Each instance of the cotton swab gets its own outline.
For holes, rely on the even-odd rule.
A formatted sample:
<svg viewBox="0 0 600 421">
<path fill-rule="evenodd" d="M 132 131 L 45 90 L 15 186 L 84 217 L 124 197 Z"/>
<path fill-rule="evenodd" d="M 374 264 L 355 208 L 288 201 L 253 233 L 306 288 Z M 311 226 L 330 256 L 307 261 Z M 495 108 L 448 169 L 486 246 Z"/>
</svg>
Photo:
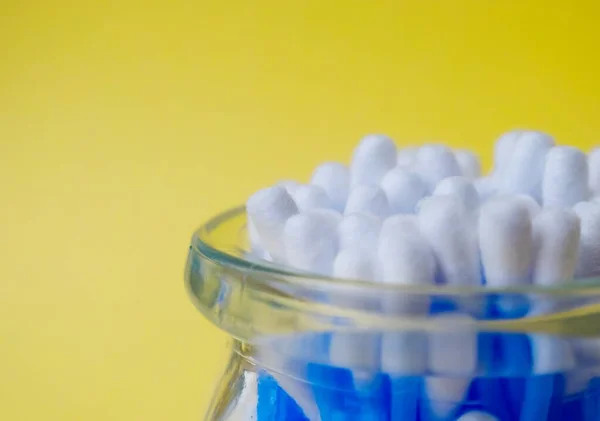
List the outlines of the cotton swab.
<svg viewBox="0 0 600 421">
<path fill-rule="evenodd" d="M 302 212 L 307 215 L 317 216 L 324 219 L 331 227 L 337 227 L 343 220 L 342 214 L 332 209 L 312 209 Z"/>
<path fill-rule="evenodd" d="M 411 285 L 430 285 L 434 284 L 435 268 L 435 258 L 432 251 L 427 242 L 422 236 L 419 231 L 417 218 L 413 216 L 398 215 L 387 219 L 384 223 L 381 231 L 377 253 L 381 276 L 384 283 Z M 382 299 L 382 304 L 385 312 L 389 314 L 402 314 L 421 315 L 427 312 L 429 303 L 427 298 L 418 296 L 412 297 L 403 292 L 388 292 Z"/>
<path fill-rule="evenodd" d="M 474 321 L 471 317 L 458 313 L 446 313 L 434 318 L 444 326 L 437 329 L 429 334 L 429 368 L 432 373 L 437 375 L 452 376 L 470 376 L 474 374 L 477 368 L 478 359 L 477 344 L 477 337 L 476 333 L 471 325 Z"/>
<path fill-rule="evenodd" d="M 331 364 L 335 366 L 350 369 L 353 373 L 354 380 L 357 387 L 362 387 L 364 382 L 368 384 L 379 370 L 380 364 L 380 354 L 379 339 L 376 334 L 368 333 L 337 333 L 332 335 L 329 350 Z"/>
<path fill-rule="evenodd" d="M 472 181 L 465 177 L 461 176 L 454 177 L 450 177 L 440 182 L 437 186 L 433 193 L 433 196 L 444 196 L 449 195 L 458 198 L 468 211 L 475 211 L 479 206 L 480 200 L 479 195 L 472 182 Z"/>
<path fill-rule="evenodd" d="M 478 157 L 472 152 L 468 150 L 456 150 L 455 155 L 457 162 L 461 170 L 462 175 L 470 179 L 475 179 L 481 177 L 481 165 Z"/>
<path fill-rule="evenodd" d="M 333 208 L 343 213 L 348 198 L 350 181 L 350 176 L 348 168 L 341 163 L 333 162 L 328 162 L 320 165 L 314 170 L 311 179 L 311 184 L 322 188 L 328 195 L 332 202 Z"/>
<path fill-rule="evenodd" d="M 600 195 L 600 148 L 594 148 L 588 155 L 589 181 L 589 186 L 592 192 L 596 195 Z"/>
<path fill-rule="evenodd" d="M 428 191 L 428 187 L 418 175 L 409 172 L 403 168 L 397 167 L 386 174 L 381 183 L 381 188 L 385 193 L 389 203 L 391 213 L 403 213 L 405 214 L 414 213 L 416 206 L 421 199 L 427 195 Z"/>
<path fill-rule="evenodd" d="M 337 222 L 326 214 L 312 213 L 301 213 L 291 217 L 286 223 L 283 234 L 284 247 L 287 261 L 291 266 L 301 270 L 323 275 L 331 275 L 333 267 L 333 262 L 337 253 L 338 244 L 337 233 Z"/>
<path fill-rule="evenodd" d="M 368 381 L 379 370 L 380 356 L 379 339 L 376 334 L 364 333 L 337 333 L 332 335 L 329 353 L 331 363 L 335 366 L 348 368 L 352 370 L 355 382 L 360 386 L 362 381 Z M 357 248 L 347 248 L 340 251 L 334 262 L 333 274 L 336 278 L 369 281 L 374 281 L 374 268 L 373 255 L 364 252 Z M 353 298 L 351 304 L 354 308 L 369 309 L 370 303 L 366 300 L 361 301 L 359 297 Z M 348 304 L 346 300 L 333 296 L 332 300 L 336 303 L 341 300 L 341 305 Z"/>
<path fill-rule="evenodd" d="M 294 191 L 293 198 L 301 212 L 313 209 L 322 209 L 331 208 L 332 204 L 330 199 L 325 190 L 320 187 L 313 185 L 298 185 Z"/>
<path fill-rule="evenodd" d="M 381 279 L 387 283 L 418 285 L 430 285 L 434 283 L 435 269 L 435 258 L 428 244 L 419 232 L 417 216 L 411 215 L 397 215 L 384 221 L 379 241 L 378 252 L 379 271 Z M 381 359 L 382 369 L 390 374 L 392 385 L 392 419 L 417 419 L 417 404 L 422 382 L 419 377 L 427 370 L 427 338 L 423 331 L 403 331 L 382 334 Z M 429 309 L 429 298 L 421 296 L 412 296 L 408 293 L 389 291 L 382 298 L 382 307 L 385 313 L 398 315 L 400 314 L 417 316 L 426 314 Z"/>
<path fill-rule="evenodd" d="M 455 377 L 432 377 L 426 378 L 425 383 L 428 399 L 425 403 L 429 406 L 422 409 L 433 412 L 433 419 L 448 419 L 465 398 L 468 387 L 471 381 L 471 378 Z M 432 417 L 423 416 L 427 419 Z"/>
<path fill-rule="evenodd" d="M 414 165 L 416 161 L 416 158 L 419 148 L 415 147 L 406 147 L 398 150 L 397 155 L 397 166 L 403 168 L 408 169 Z"/>
<path fill-rule="evenodd" d="M 390 212 L 388 200 L 383 190 L 376 186 L 372 185 L 357 185 L 351 191 L 344 212 L 345 215 L 350 215 L 356 213 L 367 213 L 381 218 L 388 216 Z"/>
<path fill-rule="evenodd" d="M 248 237 L 250 244 L 250 249 L 253 256 L 266 260 L 271 261 L 272 259 L 267 251 L 262 246 L 259 234 L 256 228 L 250 219 L 248 217 L 247 224 L 247 229 Z"/>
<path fill-rule="evenodd" d="M 449 148 L 441 145 L 428 145 L 420 148 L 417 155 L 417 169 L 418 173 L 428 186 L 429 191 L 433 191 L 439 182 L 448 177 L 463 175 L 454 154 Z"/>
<path fill-rule="evenodd" d="M 424 200 L 420 206 L 419 216 L 419 226 L 423 235 L 427 240 L 436 258 L 438 266 L 442 273 L 444 280 L 448 285 L 457 286 L 476 286 L 480 284 L 480 275 L 479 256 L 476 233 L 472 226 L 469 213 L 458 196 L 434 196 Z"/>
<path fill-rule="evenodd" d="M 334 261 L 333 268 L 333 276 L 342 279 L 369 281 L 375 281 L 375 270 L 373 256 L 371 253 L 367 253 L 359 248 L 346 248 L 340 250 Z"/>
<path fill-rule="evenodd" d="M 437 317 L 445 326 L 438 331 L 432 332 L 429 336 L 429 366 L 432 376 L 426 379 L 426 387 L 430 408 L 437 417 L 445 420 L 462 403 L 465 397 L 478 363 L 477 346 L 477 334 L 469 324 L 474 320 L 467 316 L 456 313 L 448 313 Z"/>
<path fill-rule="evenodd" d="M 541 206 L 530 196 L 522 194 L 512 196 L 514 200 L 515 200 L 522 204 L 527 210 L 531 219 L 535 218 L 542 210 Z"/>
<path fill-rule="evenodd" d="M 383 282 L 390 283 L 414 285 L 430 285 L 434 283 L 435 269 L 435 258 L 425 239 L 420 235 L 417 216 L 412 215 L 396 215 L 384 221 L 380 236 L 377 256 L 380 267 L 379 272 Z M 417 405 L 422 383 L 419 377 L 427 371 L 427 338 L 424 332 L 416 331 L 387 332 L 382 335 L 381 356 L 381 365 L 383 370 L 390 374 L 392 387 L 391 419 L 414 419 L 418 416 Z M 397 315 L 401 314 L 417 316 L 426 314 L 429 309 L 429 301 L 427 297 L 413 296 L 406 292 L 390 292 L 385 293 L 382 298 L 382 306 L 385 313 Z"/>
<path fill-rule="evenodd" d="M 575 275 L 579 246 L 581 228 L 579 219 L 573 211 L 560 209 L 543 210 L 533 221 L 533 241 L 535 253 L 534 260 L 533 283 L 542 286 L 554 286 L 571 281 Z"/>
<path fill-rule="evenodd" d="M 285 262 L 285 253 L 283 245 L 283 232 L 287 220 L 298 213 L 298 209 L 296 204 L 285 188 L 280 186 L 276 186 L 270 188 L 262 189 L 250 197 L 246 204 L 248 217 L 257 233 L 261 243 L 275 261 L 280 262 Z"/>
<path fill-rule="evenodd" d="M 374 248 L 377 244 L 378 235 L 381 223 L 378 219 L 370 215 L 354 214 L 344 218 L 338 227 L 340 250 L 334 261 L 333 274 L 336 278 L 368 281 L 375 281 Z M 329 350 L 329 357 L 332 365 L 352 370 L 354 384 L 359 390 L 370 385 L 374 375 L 379 371 L 380 361 L 380 346 L 379 335 L 363 332 L 358 333 L 334 333 L 331 338 Z M 362 297 L 331 296 L 332 301 L 344 306 L 350 304 L 353 308 L 366 309 L 372 309 L 373 305 L 372 301 Z"/>
<path fill-rule="evenodd" d="M 542 187 L 542 199 L 544 207 L 570 207 L 582 201 L 588 200 L 589 196 L 588 175 L 588 164 L 586 155 L 576 148 L 564 146 L 552 148 L 547 155 Z"/>
<path fill-rule="evenodd" d="M 533 246 L 534 250 L 533 283 L 540 286 L 551 287 L 571 282 L 574 277 L 578 256 L 580 237 L 580 221 L 576 214 L 570 209 L 546 209 L 536 216 L 533 222 Z M 563 301 L 544 296 L 538 297 L 534 295 L 534 305 L 529 314 L 531 317 L 556 311 L 565 305 Z"/>
<path fill-rule="evenodd" d="M 389 137 L 382 135 L 369 135 L 364 137 L 356 148 L 354 152 L 350 169 L 350 178 L 352 187 L 365 184 L 378 185 L 387 172 L 396 166 L 397 162 L 397 149 L 395 144 Z"/>
<path fill-rule="evenodd" d="M 339 245 L 341 250 L 350 249 L 360 250 L 363 253 L 373 253 L 377 250 L 377 245 L 382 223 L 380 219 L 370 214 L 364 214 L 356 213 L 344 217 L 338 227 Z"/>
<path fill-rule="evenodd" d="M 534 132 L 528 131 L 521 134 L 508 162 L 506 168 L 502 173 L 501 177 L 498 181 L 501 192 L 505 193 L 522 194 L 526 194 L 531 196 L 538 201 L 541 201 L 542 187 L 546 156 L 550 150 L 554 145 L 554 140 L 549 136 L 539 132 Z"/>
<path fill-rule="evenodd" d="M 521 130 L 514 130 L 501 135 L 496 141 L 494 147 L 494 166 L 493 173 L 495 178 L 500 179 L 503 175 L 510 162 L 519 139 L 524 131 Z"/>
<path fill-rule="evenodd" d="M 382 353 L 381 358 L 381 366 L 383 371 L 390 374 L 395 377 L 417 375 L 422 375 L 428 370 L 428 350 L 427 337 L 423 332 L 411 331 L 405 332 L 392 332 L 383 334 L 381 347 Z"/>
<path fill-rule="evenodd" d="M 524 207 L 527 211 L 531 220 L 532 220 L 541 212 L 542 208 L 535 199 L 530 196 L 523 194 L 498 194 L 488 199 L 488 203 L 492 203 L 496 201 L 504 201 L 502 202 L 510 201 L 518 203 Z"/>
<path fill-rule="evenodd" d="M 497 421 L 499 420 L 495 417 L 487 413 L 479 411 L 472 411 L 462 415 L 457 421 Z"/>
<path fill-rule="evenodd" d="M 426 240 L 420 233 L 417 219 L 409 216 L 399 215 L 388 218 L 384 221 L 380 235 L 378 250 L 378 256 L 383 282 L 410 285 L 433 285 L 436 264 L 434 254 Z"/>
<path fill-rule="evenodd" d="M 473 182 L 473 185 L 477 192 L 481 203 L 485 201 L 497 194 L 498 187 L 496 181 L 495 177 L 491 176 L 486 176 L 475 179 Z"/>
<path fill-rule="evenodd" d="M 581 221 L 581 232 L 579 253 L 576 271 L 576 278 L 586 278 L 600 275 L 600 204 L 588 202 L 582 202 L 575 205 L 573 209 Z"/>
<path fill-rule="evenodd" d="M 375 257 L 374 250 L 365 248 L 349 247 L 340 249 L 333 263 L 333 276 L 337 278 L 368 282 L 377 280 Z M 331 298 L 334 303 L 347 307 L 362 309 L 375 310 L 379 310 L 379 298 L 373 295 L 367 295 L 357 294 L 355 290 L 349 290 L 347 294 L 331 294 Z"/>
<path fill-rule="evenodd" d="M 281 180 L 275 185 L 279 186 L 284 187 L 289 194 L 293 197 L 296 190 L 299 185 L 300 187 L 300 183 L 294 180 Z"/>
<path fill-rule="evenodd" d="M 546 420 L 551 413 L 552 402 L 556 395 L 563 396 L 566 379 L 565 374 L 571 371 L 575 366 L 575 359 L 571 348 L 567 341 L 556 336 L 537 334 L 531 336 L 531 341 L 533 360 L 533 376 L 527 380 L 522 398 L 522 406 L 519 420 L 527 421 Z"/>
<path fill-rule="evenodd" d="M 532 260 L 532 223 L 527 208 L 517 200 L 506 199 L 489 202 L 480 209 L 479 228 L 479 243 L 486 284 L 493 287 L 503 287 L 523 285 L 529 283 L 529 277 Z"/>
</svg>

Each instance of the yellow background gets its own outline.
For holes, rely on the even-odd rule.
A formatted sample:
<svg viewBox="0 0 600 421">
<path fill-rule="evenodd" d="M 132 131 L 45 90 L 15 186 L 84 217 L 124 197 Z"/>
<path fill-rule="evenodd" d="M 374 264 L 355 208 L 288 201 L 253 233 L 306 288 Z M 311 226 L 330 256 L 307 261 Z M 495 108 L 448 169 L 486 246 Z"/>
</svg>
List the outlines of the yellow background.
<svg viewBox="0 0 600 421">
<path fill-rule="evenodd" d="M 206 323 L 187 300 L 181 280 L 190 232 L 212 214 L 243 201 L 252 190 L 283 177 L 306 177 L 318 160 L 347 158 L 358 137 L 367 132 L 386 132 L 405 142 L 432 139 L 478 148 L 488 164 L 490 143 L 501 131 L 518 126 L 547 130 L 563 141 L 589 147 L 600 139 L 600 68 L 598 59 L 600 3 L 593 1 L 407 0 L 373 1 L 282 0 L 276 1 L 119 1 L 77 2 L 0 1 L 0 391 L 0 420 L 199 420 L 207 404 L 213 380 L 222 366 L 224 337 Z"/>
</svg>

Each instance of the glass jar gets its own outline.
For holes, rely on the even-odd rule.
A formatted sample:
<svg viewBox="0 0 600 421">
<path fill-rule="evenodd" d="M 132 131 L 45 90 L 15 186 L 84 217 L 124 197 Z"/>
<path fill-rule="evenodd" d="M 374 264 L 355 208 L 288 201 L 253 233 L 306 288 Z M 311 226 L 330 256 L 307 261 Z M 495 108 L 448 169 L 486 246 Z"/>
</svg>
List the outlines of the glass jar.
<svg viewBox="0 0 600 421">
<path fill-rule="evenodd" d="M 276 421 L 456 421 L 596 421 L 600 420 L 600 283 L 594 280 L 574 283 L 560 288 L 524 287 L 500 290 L 487 288 L 415 287 L 321 278 L 287 270 L 252 257 L 247 243 L 245 210 L 241 207 L 216 216 L 193 235 L 184 279 L 193 303 L 209 320 L 230 335 L 230 360 L 215 390 L 206 421 Z"/>
</svg>

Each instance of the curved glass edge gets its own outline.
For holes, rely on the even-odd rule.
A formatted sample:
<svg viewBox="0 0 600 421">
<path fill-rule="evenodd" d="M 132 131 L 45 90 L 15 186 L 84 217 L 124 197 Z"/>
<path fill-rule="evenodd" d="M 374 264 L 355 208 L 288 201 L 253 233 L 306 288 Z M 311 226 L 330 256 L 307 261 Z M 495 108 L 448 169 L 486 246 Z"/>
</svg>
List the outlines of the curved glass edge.
<svg viewBox="0 0 600 421">
<path fill-rule="evenodd" d="M 240 259 L 241 263 L 230 264 L 222 259 L 224 255 L 233 262 L 239 258 L 219 251 L 219 260 L 193 246 L 189 250 L 185 276 L 186 287 L 193 303 L 210 321 L 236 338 L 248 342 L 264 336 L 282 336 L 307 332 L 350 332 L 443 331 L 450 328 L 482 331 L 556 334 L 583 337 L 600 337 L 600 296 L 573 294 L 518 294 L 513 292 L 493 293 L 482 288 L 467 294 L 449 294 L 445 289 L 425 290 L 388 289 L 364 283 L 350 283 L 343 281 L 305 282 L 305 277 L 289 277 L 276 271 L 254 270 L 251 261 Z M 459 318 L 446 318 L 447 313 L 467 315 Z"/>
<path fill-rule="evenodd" d="M 242 254 L 247 253 L 240 242 L 236 243 L 218 244 L 214 241 L 213 234 L 215 230 L 220 229 L 226 224 L 237 224 L 234 228 L 238 233 L 245 228 L 245 206 L 238 206 L 215 216 L 193 233 L 191 244 L 191 248 L 201 256 L 220 265 L 241 271 L 256 278 L 267 276 L 284 284 L 295 283 L 301 283 L 306 286 L 342 285 L 363 290 L 393 291 L 414 294 L 428 295 L 441 294 L 451 296 L 456 295 L 521 294 L 552 295 L 572 295 L 583 296 L 600 295 L 600 277 L 582 279 L 557 286 L 545 286 L 529 285 L 499 288 L 485 286 L 471 287 L 441 286 L 421 286 L 409 285 L 405 282 L 393 283 L 375 283 L 362 280 L 350 280 L 318 275 L 295 270 L 262 260 L 248 258 Z"/>
</svg>

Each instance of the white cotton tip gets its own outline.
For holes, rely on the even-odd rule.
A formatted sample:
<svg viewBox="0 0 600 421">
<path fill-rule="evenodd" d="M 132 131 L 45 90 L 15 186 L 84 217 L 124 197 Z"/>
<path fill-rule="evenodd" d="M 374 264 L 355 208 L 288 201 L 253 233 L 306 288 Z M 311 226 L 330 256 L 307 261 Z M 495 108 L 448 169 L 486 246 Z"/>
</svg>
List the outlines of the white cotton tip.
<svg viewBox="0 0 600 421">
<path fill-rule="evenodd" d="M 478 194 L 480 203 L 482 203 L 497 194 L 498 187 L 496 180 L 493 176 L 485 176 L 476 179 L 473 181 L 473 185 L 476 190 Z"/>
<path fill-rule="evenodd" d="M 410 168 L 415 165 L 417 153 L 419 148 L 415 147 L 405 147 L 407 148 L 402 148 L 398 150 L 397 157 L 397 166 L 402 167 L 406 169 Z"/>
<path fill-rule="evenodd" d="M 377 250 L 378 239 L 382 224 L 381 219 L 369 214 L 351 214 L 343 218 L 338 227 L 339 244 L 341 250 L 348 249 L 355 249 L 365 253 L 373 253 Z"/>
<path fill-rule="evenodd" d="M 576 271 L 576 278 L 586 278 L 600 275 L 600 204 L 588 202 L 582 202 L 575 205 L 573 209 L 579 218 L 581 223 L 581 233 L 579 250 L 579 254 Z"/>
<path fill-rule="evenodd" d="M 247 229 L 248 237 L 252 251 L 255 251 L 259 253 L 263 251 L 263 249 L 260 243 L 260 237 L 256 228 L 250 219 L 248 217 L 247 225 Z"/>
<path fill-rule="evenodd" d="M 283 236 L 287 262 L 292 267 L 305 271 L 323 275 L 331 275 L 334 261 L 338 250 L 337 223 L 326 214 L 312 213 L 302 213 L 293 216 L 286 222 Z"/>
<path fill-rule="evenodd" d="M 385 220 L 380 235 L 377 253 L 379 266 L 378 272 L 384 283 L 411 285 L 420 285 L 425 286 L 434 284 L 436 266 L 435 257 L 428 243 L 419 231 L 418 220 L 415 216 L 398 215 Z M 419 295 L 413 295 L 401 292 L 395 293 L 390 292 L 385 294 L 382 300 L 382 306 L 387 313 L 396 314 L 422 314 L 427 312 L 429 307 L 429 301 L 426 297 Z"/>
<path fill-rule="evenodd" d="M 428 194 L 428 187 L 418 175 L 409 172 L 403 168 L 398 167 L 387 173 L 383 179 L 381 185 L 382 190 L 384 191 L 389 203 L 390 208 L 390 212 L 394 214 L 398 213 L 407 214 L 414 213 L 417 205 L 420 200 Z"/>
<path fill-rule="evenodd" d="M 472 152 L 468 150 L 456 150 L 455 155 L 456 159 L 461 170 L 462 175 L 470 179 L 475 179 L 481 177 L 481 164 L 479 158 Z"/>
<path fill-rule="evenodd" d="M 535 218 L 542 210 L 541 206 L 530 196 L 522 194 L 512 196 L 515 200 L 522 204 L 527 210 L 531 219 Z"/>
<path fill-rule="evenodd" d="M 536 201 L 541 202 L 542 188 L 542 182 L 547 154 L 554 145 L 554 140 L 548 135 L 538 132 L 527 131 L 521 134 L 505 170 L 502 173 L 501 177 L 497 178 L 501 193 L 526 194 L 532 196 Z"/>
<path fill-rule="evenodd" d="M 589 186 L 594 195 L 600 195 L 600 148 L 595 148 L 589 152 L 588 157 Z"/>
<path fill-rule="evenodd" d="M 389 203 L 384 191 L 378 187 L 373 185 L 357 185 L 351 191 L 344 212 L 345 215 L 349 215 L 355 213 L 364 213 L 373 215 L 379 217 L 385 217 L 390 214 Z"/>
<path fill-rule="evenodd" d="M 247 231 L 251 254 L 255 257 L 266 260 L 273 261 L 269 254 L 264 248 L 261 243 L 260 237 L 258 231 L 250 219 L 248 217 L 247 226 Z"/>
<path fill-rule="evenodd" d="M 451 196 L 434 196 L 424 200 L 420 205 L 419 218 L 419 226 L 422 234 L 429 244 L 435 255 L 438 267 L 442 272 L 444 280 L 448 285 L 457 286 L 476 286 L 481 284 L 480 276 L 479 255 L 476 231 L 473 226 L 467 209 L 463 204 L 459 197 Z"/>
<path fill-rule="evenodd" d="M 284 187 L 289 194 L 293 197 L 298 186 L 300 186 L 300 183 L 294 180 L 281 180 L 275 185 L 279 186 Z"/>
<path fill-rule="evenodd" d="M 377 280 L 376 273 L 377 267 L 373 250 L 360 249 L 356 248 L 348 248 L 346 249 L 340 249 L 333 263 L 333 277 L 340 279 L 346 279 L 354 281 L 368 281 L 373 282 Z M 357 309 L 380 310 L 380 302 L 379 297 L 374 294 L 364 294 L 363 291 L 358 291 L 351 289 L 346 289 L 343 294 L 331 293 L 331 299 L 332 303 L 345 307 Z"/>
<path fill-rule="evenodd" d="M 495 176 L 501 177 L 508 166 L 510 162 L 516 146 L 520 137 L 523 132 L 522 130 L 513 130 L 502 135 L 497 139 L 494 148 L 494 166 L 493 171 Z"/>
<path fill-rule="evenodd" d="M 426 239 L 420 234 L 416 219 L 400 215 L 386 219 L 383 225 L 379 240 L 378 253 L 379 262 L 382 268 L 383 280 L 387 283 L 391 283 L 411 285 L 433 285 L 435 269 L 435 257 Z"/>
<path fill-rule="evenodd" d="M 565 388 L 564 392 L 565 396 L 572 396 L 585 391 L 589 383 L 595 376 L 592 370 L 574 370 L 571 372 L 566 374 L 565 381 Z"/>
<path fill-rule="evenodd" d="M 480 411 L 472 411 L 462 415 L 457 421 L 497 421 L 499 420 L 495 417 L 487 413 Z"/>
<path fill-rule="evenodd" d="M 531 335 L 531 339 L 533 362 L 533 373 L 537 375 L 541 374 L 560 373 L 566 372 L 572 370 L 575 366 L 575 357 L 572 349 L 569 343 L 564 339 L 555 336 L 542 334 Z"/>
<path fill-rule="evenodd" d="M 488 199 L 488 204 L 489 202 L 504 201 L 512 201 L 520 204 L 525 207 L 532 221 L 542 210 L 541 206 L 530 196 L 523 194 L 498 194 Z"/>
<path fill-rule="evenodd" d="M 383 238 L 387 242 L 392 241 L 395 235 L 411 235 L 419 236 L 420 232 L 418 218 L 416 215 L 399 214 L 401 215 L 394 215 L 387 218 L 383 221 L 380 233 L 380 237 L 378 247 L 382 247 L 382 240 L 381 236 L 385 233 L 385 237 L 389 237 L 389 239 Z"/>
<path fill-rule="evenodd" d="M 296 204 L 285 188 L 280 186 L 273 187 L 260 190 L 250 197 L 246 204 L 248 217 L 257 233 L 261 244 L 275 261 L 280 262 L 285 262 L 285 254 L 283 240 L 283 232 L 287 220 L 298 213 L 298 209 Z"/>
<path fill-rule="evenodd" d="M 532 262 L 532 223 L 527 208 L 517 200 L 495 200 L 487 203 L 480 209 L 479 226 L 479 242 L 481 257 L 487 284 L 492 287 L 502 287 L 523 285 L 529 283 L 529 275 Z"/>
<path fill-rule="evenodd" d="M 330 199 L 323 188 L 313 185 L 298 185 L 294 192 L 293 198 L 301 212 L 313 209 L 324 209 L 331 208 L 332 204 Z"/>
<path fill-rule="evenodd" d="M 302 213 L 309 215 L 317 215 L 324 218 L 329 221 L 330 224 L 337 226 L 341 223 L 343 219 L 343 215 L 339 212 L 335 210 L 331 209 L 311 209 Z"/>
<path fill-rule="evenodd" d="M 444 325 L 429 334 L 429 369 L 435 375 L 461 376 L 460 377 L 473 375 L 477 368 L 478 358 L 477 333 L 471 325 L 474 319 L 466 315 L 458 313 L 447 313 L 435 318 Z"/>
<path fill-rule="evenodd" d="M 433 191 L 439 182 L 449 177 L 462 175 L 459 165 L 452 150 L 442 145 L 428 145 L 420 148 L 417 157 L 417 169 L 418 173 L 428 186 L 429 191 Z"/>
<path fill-rule="evenodd" d="M 344 210 L 349 193 L 350 175 L 348 168 L 343 164 L 335 162 L 328 162 L 318 166 L 313 172 L 311 180 L 311 184 L 321 187 L 327 194 L 331 200 L 333 208 L 341 212 Z"/>
<path fill-rule="evenodd" d="M 350 169 L 350 174 L 351 186 L 366 184 L 378 185 L 387 172 L 396 166 L 397 160 L 397 150 L 393 140 L 386 136 L 382 135 L 368 135 L 361 140 L 354 152 Z"/>
<path fill-rule="evenodd" d="M 425 386 L 429 404 L 432 411 L 437 419 L 447 420 L 453 413 L 465 400 L 471 382 L 471 378 L 453 377 L 427 377 L 425 381 Z"/>
<path fill-rule="evenodd" d="M 414 331 L 408 331 L 406 332 L 392 332 L 383 334 L 381 341 L 381 365 L 382 371 L 396 377 L 400 376 L 421 375 L 427 372 L 428 366 L 428 348 L 427 335 L 422 332 Z"/>
<path fill-rule="evenodd" d="M 578 256 L 580 237 L 580 220 L 573 211 L 560 209 L 549 209 L 540 213 L 533 221 L 534 255 L 533 283 L 537 285 L 554 286 L 571 281 L 575 274 Z"/>
<path fill-rule="evenodd" d="M 455 177 L 450 177 L 440 182 L 437 186 L 433 193 L 434 196 L 452 196 L 458 198 L 468 211 L 475 210 L 479 205 L 479 195 L 471 180 L 463 176 L 457 176 Z"/>
<path fill-rule="evenodd" d="M 354 381 L 369 380 L 375 373 L 379 371 L 380 357 L 379 339 L 378 335 L 367 333 L 337 333 L 332 335 L 329 352 L 331 365 L 348 368 L 353 371 Z M 367 281 L 374 281 L 374 255 L 357 248 L 349 248 L 340 251 L 335 259 L 333 267 L 333 276 L 337 278 Z M 371 305 L 370 300 L 366 299 L 361 303 L 360 297 L 351 297 L 353 304 L 359 304 L 359 308 L 367 308 Z M 339 296 L 334 299 L 339 300 Z"/>
<path fill-rule="evenodd" d="M 547 155 L 542 188 L 542 202 L 544 207 L 571 207 L 578 203 L 589 199 L 590 193 L 588 183 L 588 169 L 587 156 L 577 148 L 565 146 L 559 146 L 551 149 Z"/>
<path fill-rule="evenodd" d="M 359 383 L 363 380 L 371 379 L 375 374 L 379 372 L 380 362 L 380 355 L 379 336 L 372 333 L 337 333 L 332 335 L 329 350 L 329 358 L 332 365 L 339 367 L 347 368 L 353 371 L 354 381 Z"/>
<path fill-rule="evenodd" d="M 374 257 L 372 253 L 368 253 L 358 248 L 341 249 L 334 260 L 333 269 L 333 277 L 354 280 L 371 281 L 375 281 L 375 272 Z"/>
<path fill-rule="evenodd" d="M 463 402 L 474 374 L 477 368 L 478 359 L 477 348 L 477 336 L 475 330 L 468 324 L 474 320 L 465 315 L 451 313 L 439 316 L 440 323 L 444 323 L 443 327 L 429 334 L 429 371 L 434 375 L 426 379 L 426 388 L 432 410 L 440 417 L 446 417 Z"/>
</svg>

